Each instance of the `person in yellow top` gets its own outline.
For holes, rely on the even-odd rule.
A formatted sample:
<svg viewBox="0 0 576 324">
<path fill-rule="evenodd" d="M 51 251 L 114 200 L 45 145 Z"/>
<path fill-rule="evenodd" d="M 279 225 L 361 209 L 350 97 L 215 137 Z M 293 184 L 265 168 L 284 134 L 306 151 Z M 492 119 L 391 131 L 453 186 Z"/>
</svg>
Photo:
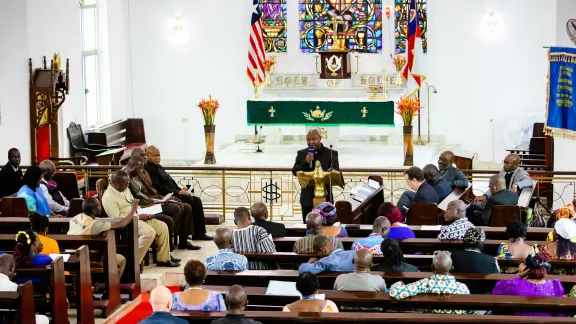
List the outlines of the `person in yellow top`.
<svg viewBox="0 0 576 324">
<path fill-rule="evenodd" d="M 47 216 L 40 214 L 36 212 L 29 213 L 29 218 L 32 231 L 36 232 L 43 246 L 43 251 L 42 249 L 41 254 L 49 255 L 50 254 L 60 254 L 59 246 L 56 240 L 53 239 L 46 236 L 48 232 L 49 220 Z"/>
</svg>

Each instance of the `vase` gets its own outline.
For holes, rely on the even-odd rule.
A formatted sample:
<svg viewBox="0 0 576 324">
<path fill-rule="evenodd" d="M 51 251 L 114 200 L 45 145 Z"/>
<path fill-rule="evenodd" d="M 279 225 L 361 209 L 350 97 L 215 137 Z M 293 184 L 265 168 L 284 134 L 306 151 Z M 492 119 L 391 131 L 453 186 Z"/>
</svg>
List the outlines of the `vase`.
<svg viewBox="0 0 576 324">
<path fill-rule="evenodd" d="M 397 71 L 396 80 L 396 86 L 399 88 L 401 88 L 403 84 L 402 79 L 402 75 L 400 71 Z"/>
<path fill-rule="evenodd" d="M 413 166 L 414 163 L 413 158 L 413 138 L 412 133 L 413 127 L 411 126 L 403 126 L 403 131 L 404 153 L 404 161 L 403 165 L 406 166 Z"/>
<path fill-rule="evenodd" d="M 265 78 L 266 88 L 271 88 L 271 80 L 270 71 L 266 71 Z"/>
<path fill-rule="evenodd" d="M 204 128 L 205 134 L 206 152 L 204 164 L 216 164 L 215 156 L 214 151 L 215 129 L 215 125 L 205 125 Z"/>
</svg>

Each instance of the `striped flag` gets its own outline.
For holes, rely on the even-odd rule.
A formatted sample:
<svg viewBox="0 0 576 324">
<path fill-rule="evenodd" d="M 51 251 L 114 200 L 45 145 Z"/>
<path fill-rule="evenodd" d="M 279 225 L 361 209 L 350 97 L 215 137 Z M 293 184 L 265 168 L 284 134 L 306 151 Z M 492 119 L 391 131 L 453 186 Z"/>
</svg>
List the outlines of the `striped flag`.
<svg viewBox="0 0 576 324">
<path fill-rule="evenodd" d="M 415 94 L 420 89 L 422 82 L 427 79 L 424 73 L 423 50 L 420 26 L 418 21 L 418 17 L 416 0 L 409 0 L 409 10 L 408 12 L 409 16 L 407 38 L 408 41 L 407 46 L 407 65 L 403 72 L 403 77 L 407 82 L 407 86 L 408 98 Z"/>
<path fill-rule="evenodd" d="M 262 10 L 259 4 L 259 0 L 253 0 L 251 21 L 250 42 L 250 46 L 248 52 L 248 57 L 247 74 L 253 84 L 257 74 L 259 82 L 264 82 L 265 78 L 265 70 L 262 62 L 265 60 L 265 53 L 261 20 L 262 14 Z M 253 72 L 256 68 L 256 73 Z"/>
</svg>

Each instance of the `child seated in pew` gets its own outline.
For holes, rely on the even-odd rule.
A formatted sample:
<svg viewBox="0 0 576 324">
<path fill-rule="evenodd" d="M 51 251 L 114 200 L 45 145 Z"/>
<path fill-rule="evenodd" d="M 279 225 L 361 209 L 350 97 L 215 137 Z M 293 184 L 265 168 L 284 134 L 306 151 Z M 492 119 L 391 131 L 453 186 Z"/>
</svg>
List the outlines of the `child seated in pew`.
<svg viewBox="0 0 576 324">
<path fill-rule="evenodd" d="M 26 231 L 21 231 L 16 234 L 16 244 L 13 255 L 17 268 L 30 268 L 31 266 L 42 265 L 50 265 L 53 259 L 49 256 L 41 254 L 43 246 L 37 234 L 30 230 Z M 30 279 L 20 278 L 16 281 L 20 283 L 28 281 Z M 34 278 L 31 282 L 39 282 L 40 279 Z"/>
<path fill-rule="evenodd" d="M 34 212 L 29 214 L 29 218 L 32 230 L 37 233 L 38 237 L 42 243 L 43 249 L 41 253 L 46 255 L 53 254 L 60 254 L 60 250 L 57 241 L 53 239 L 46 236 L 47 232 L 48 234 L 49 221 L 48 217 L 38 213 Z"/>
<path fill-rule="evenodd" d="M 316 295 L 320 286 L 318 278 L 313 274 L 309 272 L 305 272 L 300 274 L 296 282 L 296 288 L 302 296 L 301 299 L 293 303 L 287 305 L 283 308 L 283 312 L 293 312 L 297 313 L 304 312 L 324 312 L 337 313 L 339 312 L 337 306 L 332 301 L 328 300 L 316 299 Z"/>
<path fill-rule="evenodd" d="M 397 299 L 402 299 L 421 294 L 470 294 L 468 287 L 464 284 L 456 281 L 454 277 L 448 274 L 453 269 L 452 265 L 451 254 L 447 251 L 435 251 L 433 259 L 432 270 L 434 274 L 431 278 L 426 278 L 410 284 L 406 285 L 401 281 L 394 283 L 390 289 L 390 297 Z M 439 314 L 465 314 L 474 313 L 474 311 L 445 309 L 433 309 L 432 312 Z"/>
<path fill-rule="evenodd" d="M 208 292 L 202 290 L 202 285 L 206 277 L 206 269 L 203 263 L 197 260 L 189 260 L 184 268 L 184 274 L 187 284 L 187 288 L 185 291 L 174 293 L 172 296 L 172 306 L 171 310 L 180 311 L 210 311 L 214 312 L 225 311 L 227 310 L 223 297 L 220 293 Z"/>
</svg>

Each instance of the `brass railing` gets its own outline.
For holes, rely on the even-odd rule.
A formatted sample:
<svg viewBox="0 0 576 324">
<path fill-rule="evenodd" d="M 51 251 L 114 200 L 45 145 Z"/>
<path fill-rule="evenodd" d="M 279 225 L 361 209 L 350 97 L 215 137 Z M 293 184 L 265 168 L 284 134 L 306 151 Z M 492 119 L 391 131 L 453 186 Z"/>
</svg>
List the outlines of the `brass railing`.
<svg viewBox="0 0 576 324">
<path fill-rule="evenodd" d="M 301 219 L 301 208 L 299 202 L 300 186 L 296 178 L 289 168 L 267 168 L 192 166 L 190 167 L 166 167 L 167 171 L 181 187 L 193 187 L 195 195 L 200 197 L 204 204 L 206 211 L 225 215 L 227 219 L 231 219 L 234 209 L 238 207 L 248 207 L 255 202 L 262 201 L 268 205 L 270 213 L 272 219 L 287 221 L 297 221 Z M 385 200 L 395 202 L 407 188 L 403 173 L 406 169 L 342 169 L 346 184 L 344 189 L 336 188 L 333 195 L 336 201 L 346 199 L 351 189 L 366 182 L 369 175 L 378 175 L 383 176 Z M 576 172 L 558 172 L 532 171 L 530 176 L 539 183 L 534 195 L 542 198 L 544 202 L 562 199 L 566 203 L 575 197 Z M 58 166 L 59 169 L 72 170 L 84 175 L 83 183 L 86 188 L 93 187 L 96 179 L 106 177 L 119 166 Z M 473 182 L 474 194 L 481 195 L 487 188 L 488 177 L 498 172 L 497 170 L 463 170 Z"/>
</svg>

